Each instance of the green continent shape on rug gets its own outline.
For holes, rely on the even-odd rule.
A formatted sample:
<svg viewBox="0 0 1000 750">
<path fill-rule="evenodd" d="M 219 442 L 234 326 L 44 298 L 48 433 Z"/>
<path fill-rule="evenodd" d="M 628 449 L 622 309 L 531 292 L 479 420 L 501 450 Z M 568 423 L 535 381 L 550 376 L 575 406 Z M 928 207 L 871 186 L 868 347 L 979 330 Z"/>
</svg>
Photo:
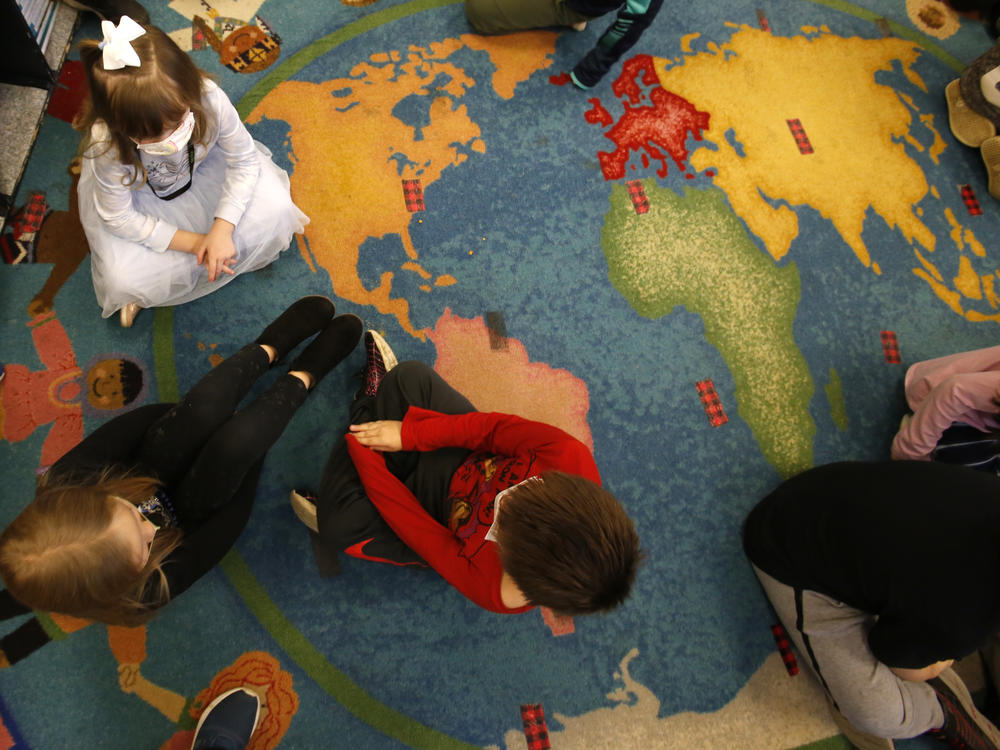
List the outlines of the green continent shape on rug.
<svg viewBox="0 0 1000 750">
<path fill-rule="evenodd" d="M 815 389 L 806 361 L 793 340 L 793 324 L 800 297 L 799 275 L 794 263 L 780 268 L 759 251 L 738 218 L 730 211 L 721 192 L 685 189 L 683 197 L 648 180 L 642 182 L 651 206 L 646 214 L 636 214 L 625 185 L 614 184 L 602 233 L 602 244 L 609 266 L 610 281 L 638 313 L 651 319 L 667 315 L 679 304 L 702 317 L 708 341 L 720 352 L 732 373 L 739 414 L 751 428 L 765 459 L 786 477 L 813 465 L 812 440 L 816 429 L 807 407 Z"/>
<path fill-rule="evenodd" d="M 921 50 L 915 43 L 897 38 L 870 39 L 837 37 L 825 29 L 805 28 L 802 36 L 782 37 L 744 25 L 724 44 L 707 43 L 705 51 L 692 52 L 690 46 L 697 33 L 682 40 L 683 55 L 678 60 L 655 60 L 660 85 L 710 115 L 710 126 L 701 133 L 689 161 L 695 169 L 718 168 L 713 184 L 725 191 L 733 208 L 777 261 L 784 257 L 800 230 L 794 206 L 810 206 L 830 221 L 861 263 L 881 275 L 881 268 L 862 237 L 866 214 L 870 209 L 911 243 L 917 263 L 913 270 L 951 309 L 970 320 L 997 320 L 996 267 L 975 271 L 965 249 L 982 260 L 986 254 L 970 229 L 961 226 L 935 186 L 929 185 L 922 167 L 908 152 L 926 153 L 935 164 L 946 145 L 935 128 L 933 115 L 919 113 L 911 96 L 876 81 L 876 72 L 891 72 L 897 64 L 911 84 L 926 92 L 926 86 L 913 68 Z M 920 249 L 933 253 L 937 237 L 925 222 L 921 203 L 929 194 L 937 201 L 932 206 L 953 229 L 952 237 L 959 251 L 932 263 Z M 786 121 L 799 120 L 813 152 L 801 154 Z M 967 309 L 970 300 L 990 313 Z M 822 76 L 824 70 L 837 70 L 837 76 Z M 917 136 L 930 137 L 926 147 Z"/>
<path fill-rule="evenodd" d="M 252 125 L 264 117 L 288 122 L 295 169 L 291 175 L 292 197 L 311 220 L 305 232 L 314 261 L 330 273 L 335 294 L 358 304 L 373 305 L 380 313 L 395 316 L 405 331 L 418 338 L 426 338 L 410 321 L 408 299 L 391 296 L 394 270 L 386 267 L 377 286 L 366 290 L 357 268 L 360 250 L 367 239 L 399 235 L 407 258 L 399 267 L 422 277 L 425 291 L 457 283 L 450 273 L 435 277 L 420 266 L 409 228 L 413 214 L 407 208 L 401 185 L 402 179 L 419 179 L 424 190 L 448 168 L 463 164 L 472 154 L 486 152 L 480 129 L 459 101 L 477 82 L 447 58 L 464 47 L 487 53 L 495 69 L 491 83 L 498 98 L 510 99 L 517 84 L 550 64 L 557 35 L 551 32 L 535 32 L 494 40 L 469 35 L 399 51 L 375 54 L 352 69 L 349 76 L 317 84 L 300 81 L 284 81 L 267 94 L 247 118 Z M 394 113 L 395 106 L 412 96 L 428 98 L 428 124 L 418 129 L 400 120 Z"/>
</svg>

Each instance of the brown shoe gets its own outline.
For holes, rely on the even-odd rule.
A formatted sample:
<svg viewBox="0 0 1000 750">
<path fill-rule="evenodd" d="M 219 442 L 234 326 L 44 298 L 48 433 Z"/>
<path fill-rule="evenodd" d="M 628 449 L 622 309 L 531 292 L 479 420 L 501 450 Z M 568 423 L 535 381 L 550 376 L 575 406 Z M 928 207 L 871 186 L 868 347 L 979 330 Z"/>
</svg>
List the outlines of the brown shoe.
<svg viewBox="0 0 1000 750">
<path fill-rule="evenodd" d="M 951 81 L 946 87 L 945 92 L 948 110 L 950 129 L 958 141 L 970 147 L 979 147 L 987 139 L 996 135 L 996 129 L 992 121 L 971 109 L 962 96 L 959 79 Z"/>
<path fill-rule="evenodd" d="M 980 147 L 981 155 L 988 174 L 988 187 L 990 195 L 1000 201 L 1000 136 L 993 136 L 983 141 Z"/>
</svg>

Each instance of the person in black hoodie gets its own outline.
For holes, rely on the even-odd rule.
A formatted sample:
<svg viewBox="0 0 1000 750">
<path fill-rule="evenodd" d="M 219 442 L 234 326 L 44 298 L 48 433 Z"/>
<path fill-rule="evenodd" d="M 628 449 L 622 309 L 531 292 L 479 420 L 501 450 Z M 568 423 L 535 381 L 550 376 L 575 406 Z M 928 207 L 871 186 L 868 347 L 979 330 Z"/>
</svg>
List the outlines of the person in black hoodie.
<svg viewBox="0 0 1000 750">
<path fill-rule="evenodd" d="M 977 710 L 965 685 L 950 664 L 978 650 L 1000 629 L 1000 507 L 996 476 L 964 467 L 924 461 L 841 462 L 813 468 L 786 481 L 754 507 L 743 524 L 743 547 L 767 596 L 804 662 L 825 689 L 836 723 L 852 743 L 865 750 L 892 750 L 892 739 L 927 734 L 956 748 L 996 750 L 1000 747 L 1000 731 Z"/>
<path fill-rule="evenodd" d="M 143 624 L 207 573 L 231 549 L 250 517 L 264 458 L 318 382 L 354 349 L 361 337 L 363 322 L 351 313 L 334 317 L 334 303 L 323 296 L 309 296 L 294 303 L 256 338 L 205 374 L 179 402 L 144 406 L 106 422 L 56 462 L 45 476 L 33 499 L 0 535 L 0 574 L 7 589 L 0 592 L 0 620 L 40 610 L 125 626 Z M 34 626 L 0 637 L 0 665 L 12 664 L 45 643 Z M 315 336 L 265 391 L 240 407 L 258 379 L 301 342 Z"/>
</svg>

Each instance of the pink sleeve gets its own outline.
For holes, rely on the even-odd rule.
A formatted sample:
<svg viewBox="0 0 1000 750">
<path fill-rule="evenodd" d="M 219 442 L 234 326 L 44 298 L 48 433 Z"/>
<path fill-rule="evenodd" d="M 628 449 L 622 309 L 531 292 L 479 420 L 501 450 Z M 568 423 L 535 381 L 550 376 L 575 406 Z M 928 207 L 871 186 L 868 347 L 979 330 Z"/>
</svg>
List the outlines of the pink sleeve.
<svg viewBox="0 0 1000 750">
<path fill-rule="evenodd" d="M 504 606 L 500 598 L 500 585 L 502 572 L 497 555 L 491 550 L 483 550 L 473 559 L 462 556 L 460 542 L 448 529 L 438 523 L 427 513 L 407 487 L 387 469 L 382 455 L 360 444 L 352 434 L 347 436 L 348 451 L 359 474 L 368 496 L 387 523 L 400 538 L 458 591 L 482 608 L 495 612 L 508 613 L 522 610 L 511 610 Z"/>
<path fill-rule="evenodd" d="M 985 427 L 983 420 L 985 414 L 994 415 L 1000 410 L 993 402 L 1000 388 L 1000 372 L 988 371 L 952 375 L 933 388 L 922 400 L 909 421 L 902 427 L 893 440 L 891 454 L 893 459 L 929 460 L 930 455 L 945 430 L 956 421 L 966 421 L 981 429 Z"/>
<path fill-rule="evenodd" d="M 402 424 L 402 441 L 404 450 L 430 451 L 445 447 L 460 447 L 475 451 L 484 451 L 505 456 L 520 456 L 532 453 L 545 465 L 586 478 L 600 484 L 600 475 L 592 456 L 586 446 L 559 428 L 543 423 L 530 421 L 510 414 L 475 412 L 457 415 L 447 415 L 416 407 L 410 407 Z"/>
</svg>

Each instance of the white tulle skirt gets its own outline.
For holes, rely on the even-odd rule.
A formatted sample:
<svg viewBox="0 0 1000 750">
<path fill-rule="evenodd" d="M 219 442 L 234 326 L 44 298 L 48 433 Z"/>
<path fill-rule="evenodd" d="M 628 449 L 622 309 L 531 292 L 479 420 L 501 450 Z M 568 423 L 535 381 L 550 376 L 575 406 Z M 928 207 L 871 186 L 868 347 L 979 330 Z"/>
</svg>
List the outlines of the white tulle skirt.
<svg viewBox="0 0 1000 750">
<path fill-rule="evenodd" d="M 97 214 L 95 199 L 95 176 L 92 160 L 85 158 L 78 188 L 80 217 L 90 246 L 93 284 L 103 317 L 109 317 L 127 303 L 135 302 L 144 308 L 176 305 L 196 299 L 219 289 L 235 277 L 223 273 L 215 282 L 209 282 L 205 266 L 198 266 L 195 255 L 171 250 L 160 253 L 111 233 Z M 309 218 L 291 201 L 288 174 L 271 160 L 269 149 L 257 142 L 262 168 L 253 197 L 232 236 L 238 258 L 233 268 L 237 275 L 259 269 L 269 264 L 290 245 L 293 235 L 304 230 Z M 160 200 L 146 185 L 133 192 L 134 207 L 140 212 L 158 217 L 182 229 L 205 234 L 211 227 L 225 177 L 226 162 L 220 149 L 211 149 L 205 159 L 197 165 L 190 189 L 171 201 Z"/>
</svg>

